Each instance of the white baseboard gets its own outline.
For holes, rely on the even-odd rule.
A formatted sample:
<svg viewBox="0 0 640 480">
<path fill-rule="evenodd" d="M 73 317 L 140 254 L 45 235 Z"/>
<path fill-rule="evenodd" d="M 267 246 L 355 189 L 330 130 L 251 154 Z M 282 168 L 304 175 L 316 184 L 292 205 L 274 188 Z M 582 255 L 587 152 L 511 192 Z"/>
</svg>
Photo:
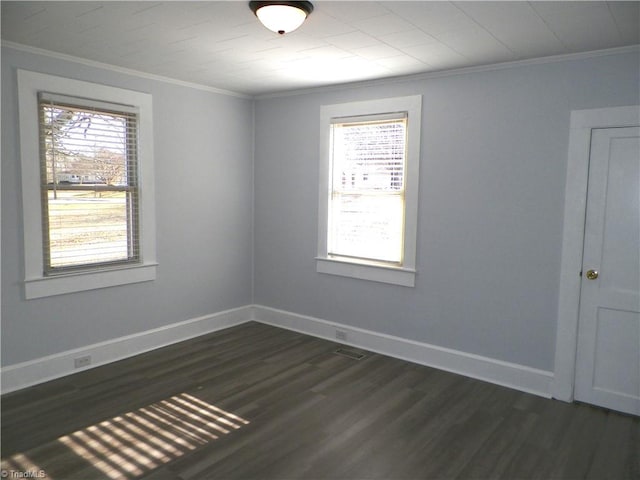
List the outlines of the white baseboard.
<svg viewBox="0 0 640 480">
<path fill-rule="evenodd" d="M 346 333 L 346 339 L 338 342 L 397 358 L 474 378 L 551 399 L 551 387 L 554 377 L 552 372 L 490 358 L 362 329 L 258 305 L 253 305 L 253 319 L 258 322 L 280 327 L 337 342 L 336 329 Z"/>
<path fill-rule="evenodd" d="M 249 306 L 241 307 L 179 322 L 151 330 L 110 340 L 21 363 L 8 366 L 1 369 L 2 386 L 1 390 L 3 394 L 41 383 L 136 355 L 178 342 L 226 328 L 244 323 L 252 319 L 253 309 Z M 91 355 L 91 365 L 82 369 L 74 367 L 74 358 Z"/>
<path fill-rule="evenodd" d="M 526 392 L 549 398 L 554 376 L 551 372 L 402 338 L 259 305 L 249 305 L 176 323 L 155 329 L 115 339 L 1 368 L 2 385 L 1 392 L 7 393 L 136 355 L 195 337 L 240 324 L 252 320 L 329 340 L 336 341 L 336 329 L 346 333 L 346 339 L 339 342 L 397 358 L 482 380 Z M 91 365 L 83 369 L 74 369 L 74 358 L 91 355 Z"/>
</svg>

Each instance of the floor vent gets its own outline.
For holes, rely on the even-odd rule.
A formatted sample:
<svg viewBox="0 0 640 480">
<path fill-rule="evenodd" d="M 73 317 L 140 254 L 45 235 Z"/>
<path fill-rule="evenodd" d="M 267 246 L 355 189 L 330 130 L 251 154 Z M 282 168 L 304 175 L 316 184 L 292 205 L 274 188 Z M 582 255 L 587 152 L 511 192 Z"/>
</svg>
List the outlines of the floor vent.
<svg viewBox="0 0 640 480">
<path fill-rule="evenodd" d="M 335 351 L 336 354 L 347 357 L 354 360 L 361 360 L 366 358 L 366 354 L 359 350 L 342 347 L 338 347 Z"/>
</svg>

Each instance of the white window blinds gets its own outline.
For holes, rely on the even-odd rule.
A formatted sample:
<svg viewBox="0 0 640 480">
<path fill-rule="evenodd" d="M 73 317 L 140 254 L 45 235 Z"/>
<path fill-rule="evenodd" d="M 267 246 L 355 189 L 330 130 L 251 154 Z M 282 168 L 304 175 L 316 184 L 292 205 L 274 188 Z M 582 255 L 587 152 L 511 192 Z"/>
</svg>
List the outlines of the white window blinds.
<svg viewBox="0 0 640 480">
<path fill-rule="evenodd" d="M 329 256 L 355 258 L 398 265 L 402 265 L 403 257 L 405 202 L 405 177 L 407 146 L 407 113 L 394 113 L 357 117 L 331 119 L 330 147 L 331 161 L 327 252 Z"/>
<path fill-rule="evenodd" d="M 38 96 L 42 203 L 44 275 L 49 275 L 82 269 L 139 261 L 139 196 L 137 160 L 138 120 L 136 108 L 127 106 L 40 92 Z"/>
</svg>

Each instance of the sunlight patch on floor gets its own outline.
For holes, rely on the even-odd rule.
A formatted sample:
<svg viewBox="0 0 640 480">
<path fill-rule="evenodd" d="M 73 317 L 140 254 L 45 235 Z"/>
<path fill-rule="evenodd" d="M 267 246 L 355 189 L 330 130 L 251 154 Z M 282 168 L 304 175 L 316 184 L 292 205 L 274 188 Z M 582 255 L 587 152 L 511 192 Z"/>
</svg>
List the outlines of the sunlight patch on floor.
<svg viewBox="0 0 640 480">
<path fill-rule="evenodd" d="M 86 468 L 86 463 L 78 462 L 78 456 L 112 480 L 134 478 L 149 472 L 249 423 L 249 421 L 186 393 L 183 393 L 98 423 L 61 437 L 56 440 L 74 453 L 66 460 L 68 468 L 75 471 Z M 53 479 L 48 473 L 47 465 L 36 465 L 24 452 L 16 454 L 1 463 L 4 470 L 18 472 L 47 472 L 42 478 Z M 52 464 L 50 470 L 58 470 Z"/>
</svg>

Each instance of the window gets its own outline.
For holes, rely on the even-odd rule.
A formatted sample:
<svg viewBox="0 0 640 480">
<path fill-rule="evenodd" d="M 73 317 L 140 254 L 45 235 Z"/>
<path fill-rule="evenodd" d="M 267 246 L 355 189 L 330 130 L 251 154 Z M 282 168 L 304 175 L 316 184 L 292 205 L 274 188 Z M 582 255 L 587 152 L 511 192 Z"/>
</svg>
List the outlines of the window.
<svg viewBox="0 0 640 480">
<path fill-rule="evenodd" d="M 331 194 L 329 202 L 328 256 L 361 259 L 396 265 L 402 265 L 404 222 L 404 170 L 406 154 L 406 113 L 401 113 L 388 116 L 376 115 L 365 119 L 357 118 L 349 119 L 341 118 L 331 120 Z"/>
<path fill-rule="evenodd" d="M 119 105 L 89 103 L 83 99 L 59 96 L 42 92 L 39 96 L 39 126 L 42 191 L 44 275 L 48 275 L 112 264 L 139 262 L 137 158 L 137 114 L 135 109 L 126 109 Z"/>
<path fill-rule="evenodd" d="M 150 95 L 132 91 L 31 72 L 18 71 L 21 141 L 25 253 L 25 290 L 27 299 L 150 280 L 155 279 L 155 219 L 153 200 L 153 180 L 151 102 Z"/>
<path fill-rule="evenodd" d="M 421 96 L 396 98 L 326 106 L 321 108 L 321 157 L 319 227 L 317 270 L 321 272 L 408 286 L 414 286 L 420 132 Z"/>
</svg>

